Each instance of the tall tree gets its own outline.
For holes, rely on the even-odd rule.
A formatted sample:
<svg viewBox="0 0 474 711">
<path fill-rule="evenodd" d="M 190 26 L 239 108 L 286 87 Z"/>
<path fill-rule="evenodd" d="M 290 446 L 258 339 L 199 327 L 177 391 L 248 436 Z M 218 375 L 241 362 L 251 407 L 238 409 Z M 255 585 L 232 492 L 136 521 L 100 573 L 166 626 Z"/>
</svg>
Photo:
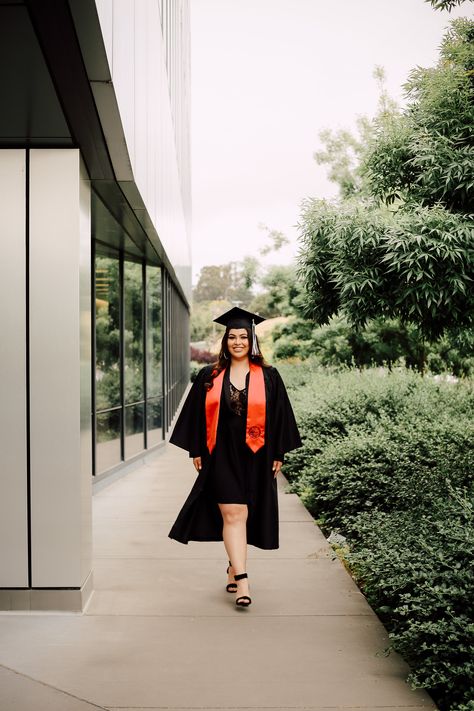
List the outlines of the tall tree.
<svg viewBox="0 0 474 711">
<path fill-rule="evenodd" d="M 273 251 L 277 251 L 283 247 L 284 245 L 289 244 L 289 240 L 284 233 L 280 231 L 275 229 L 271 229 L 263 223 L 258 224 L 259 229 L 266 231 L 269 243 L 260 249 L 259 251 L 263 256 L 267 255 Z"/>
<path fill-rule="evenodd" d="M 227 291 L 231 285 L 230 280 L 230 269 L 229 265 L 224 265 L 218 266 L 213 265 L 202 267 L 197 284 L 193 292 L 193 300 L 197 302 L 218 300 L 226 298 Z"/>
<path fill-rule="evenodd" d="M 274 265 L 267 268 L 260 281 L 263 290 L 254 298 L 250 305 L 250 310 L 254 311 L 259 313 L 267 318 L 290 315 L 296 312 L 294 301 L 300 290 L 297 280 L 294 266 L 280 265 Z"/>
<path fill-rule="evenodd" d="M 248 305 L 253 297 L 252 287 L 257 277 L 258 265 L 257 260 L 251 257 L 247 257 L 241 262 L 232 262 L 218 266 L 212 265 L 203 267 L 200 272 L 198 281 L 193 291 L 193 299 L 196 303 L 209 301 L 224 300 L 231 302 L 236 302 L 240 306 Z"/>
<path fill-rule="evenodd" d="M 326 323 L 332 314 L 343 312 L 352 324 L 359 326 L 378 316 L 397 317 L 417 325 L 425 336 L 436 339 L 447 328 L 468 326 L 474 322 L 474 226 L 472 211 L 474 200 L 474 158 L 472 132 L 474 113 L 474 21 L 460 18 L 452 22 L 442 44 L 439 62 L 435 68 L 414 70 L 406 86 L 409 105 L 405 111 L 378 116 L 373 125 L 373 132 L 357 170 L 367 181 L 367 191 L 336 203 L 314 200 L 305 200 L 299 227 L 303 246 L 298 271 L 305 284 L 304 305 L 306 314 L 318 323 Z"/>
<path fill-rule="evenodd" d="M 374 138 L 363 158 L 361 170 L 368 179 L 370 192 L 388 204 L 399 198 L 404 202 L 411 201 L 428 206 L 439 204 L 449 210 L 461 213 L 471 211 L 474 203 L 474 142 L 473 138 L 474 110 L 474 22 L 462 18 L 454 21 L 442 42 L 439 61 L 435 69 L 415 68 L 404 87 L 409 103 L 406 112 L 392 115 L 389 121 L 377 117 L 374 123 Z"/>
<path fill-rule="evenodd" d="M 369 193 L 366 176 L 362 169 L 362 165 L 375 131 L 374 123 L 367 116 L 359 116 L 356 121 L 356 133 L 343 129 L 336 130 L 328 129 L 320 130 L 319 137 L 323 147 L 312 155 L 318 164 L 324 164 L 328 166 L 328 178 L 339 186 L 339 198 L 344 199 L 364 195 Z M 379 125 L 389 125 L 397 114 L 399 108 L 387 93 L 385 72 L 382 67 L 376 66 L 373 73 L 379 92 L 377 118 Z"/>
</svg>

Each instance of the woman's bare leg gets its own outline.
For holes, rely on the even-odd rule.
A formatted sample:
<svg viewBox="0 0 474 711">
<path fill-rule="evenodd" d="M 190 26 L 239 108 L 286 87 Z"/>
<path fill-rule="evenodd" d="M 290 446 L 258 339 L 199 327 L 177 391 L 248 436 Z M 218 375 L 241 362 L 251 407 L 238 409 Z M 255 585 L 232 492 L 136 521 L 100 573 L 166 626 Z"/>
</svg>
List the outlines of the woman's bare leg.
<svg viewBox="0 0 474 711">
<path fill-rule="evenodd" d="M 246 504 L 218 504 L 223 518 L 223 536 L 224 544 L 228 557 L 232 564 L 229 574 L 232 576 L 246 571 L 247 557 L 247 538 L 246 525 L 248 513 L 248 508 Z M 237 596 L 249 594 L 248 582 L 247 578 L 237 581 Z M 233 582 L 233 576 L 230 581 Z"/>
</svg>

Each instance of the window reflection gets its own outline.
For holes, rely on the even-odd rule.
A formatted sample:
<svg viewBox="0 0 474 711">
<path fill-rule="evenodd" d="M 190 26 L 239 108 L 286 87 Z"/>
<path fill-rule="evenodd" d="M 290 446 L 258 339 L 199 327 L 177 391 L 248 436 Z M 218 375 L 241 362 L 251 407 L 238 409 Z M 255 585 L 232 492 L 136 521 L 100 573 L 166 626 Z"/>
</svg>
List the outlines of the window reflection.
<svg viewBox="0 0 474 711">
<path fill-rule="evenodd" d="M 126 408 L 125 421 L 125 457 L 128 458 L 144 449 L 144 323 L 143 302 L 144 298 L 143 279 L 143 268 L 141 263 L 124 261 L 124 341 L 125 363 L 125 406 L 134 405 Z"/>
<path fill-rule="evenodd" d="M 120 404 L 120 334 L 119 283 L 119 259 L 98 256 L 96 260 L 96 407 L 98 411 Z"/>
<path fill-rule="evenodd" d="M 143 291 L 142 264 L 124 261 L 124 338 L 125 360 L 125 405 L 144 400 L 144 381 L 143 360 L 144 356 L 143 337 Z"/>
<path fill-rule="evenodd" d="M 96 367 L 95 372 L 96 390 L 95 394 L 96 406 L 95 419 L 96 443 L 95 474 L 100 473 L 141 452 L 161 442 L 163 438 L 162 270 L 160 266 L 144 265 L 96 242 L 95 282 L 96 300 Z"/>
<path fill-rule="evenodd" d="M 107 470 L 121 461 L 121 408 L 102 413 L 97 413 L 96 420 L 96 435 L 97 439 L 96 456 L 96 471 L 98 472 Z"/>
<path fill-rule="evenodd" d="M 120 408 L 121 402 L 120 385 L 121 381 L 120 366 L 120 300 L 119 259 L 107 256 L 97 256 L 95 274 L 96 308 L 96 367 L 95 371 L 96 387 L 96 471 L 104 471 L 121 461 L 121 410 L 112 408 Z"/>
<path fill-rule="evenodd" d="M 138 453 L 144 449 L 144 403 L 136 405 L 128 406 L 125 409 L 125 433 L 126 437 L 125 444 L 125 456 L 128 458 Z"/>
<path fill-rule="evenodd" d="M 148 265 L 146 270 L 147 288 L 147 399 L 147 443 L 149 447 L 161 441 L 163 436 L 162 431 L 162 346 L 161 323 L 162 318 L 161 309 L 161 268 Z"/>
<path fill-rule="evenodd" d="M 162 400 L 161 396 L 158 398 L 147 400 L 147 418 L 148 440 L 148 447 L 152 446 L 163 440 L 162 431 Z"/>
</svg>

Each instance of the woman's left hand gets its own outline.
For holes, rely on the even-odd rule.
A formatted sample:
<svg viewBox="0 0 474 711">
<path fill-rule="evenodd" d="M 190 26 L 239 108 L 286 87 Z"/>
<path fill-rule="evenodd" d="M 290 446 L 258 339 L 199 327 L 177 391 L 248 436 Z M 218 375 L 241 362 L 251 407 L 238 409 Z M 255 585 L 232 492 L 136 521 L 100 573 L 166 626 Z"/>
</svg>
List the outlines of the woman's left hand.
<svg viewBox="0 0 474 711">
<path fill-rule="evenodd" d="M 275 478 L 280 471 L 281 471 L 282 463 L 281 461 L 275 460 L 273 463 L 272 471 L 274 472 L 274 476 Z"/>
</svg>

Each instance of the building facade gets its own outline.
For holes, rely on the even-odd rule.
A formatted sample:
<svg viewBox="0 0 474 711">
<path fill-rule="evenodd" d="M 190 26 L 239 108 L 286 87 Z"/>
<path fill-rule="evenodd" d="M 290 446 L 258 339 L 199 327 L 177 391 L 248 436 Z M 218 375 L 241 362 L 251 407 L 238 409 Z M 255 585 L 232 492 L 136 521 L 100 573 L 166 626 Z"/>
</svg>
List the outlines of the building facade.
<svg viewBox="0 0 474 711">
<path fill-rule="evenodd" d="M 190 49 L 189 0 L 27 0 L 0 4 L 0 183 L 2 256 L 0 262 L 1 323 L 0 496 L 0 609 L 83 609 L 93 588 L 91 516 L 93 490 L 129 468 L 162 443 L 188 381 L 189 305 L 191 282 L 190 231 Z"/>
</svg>

